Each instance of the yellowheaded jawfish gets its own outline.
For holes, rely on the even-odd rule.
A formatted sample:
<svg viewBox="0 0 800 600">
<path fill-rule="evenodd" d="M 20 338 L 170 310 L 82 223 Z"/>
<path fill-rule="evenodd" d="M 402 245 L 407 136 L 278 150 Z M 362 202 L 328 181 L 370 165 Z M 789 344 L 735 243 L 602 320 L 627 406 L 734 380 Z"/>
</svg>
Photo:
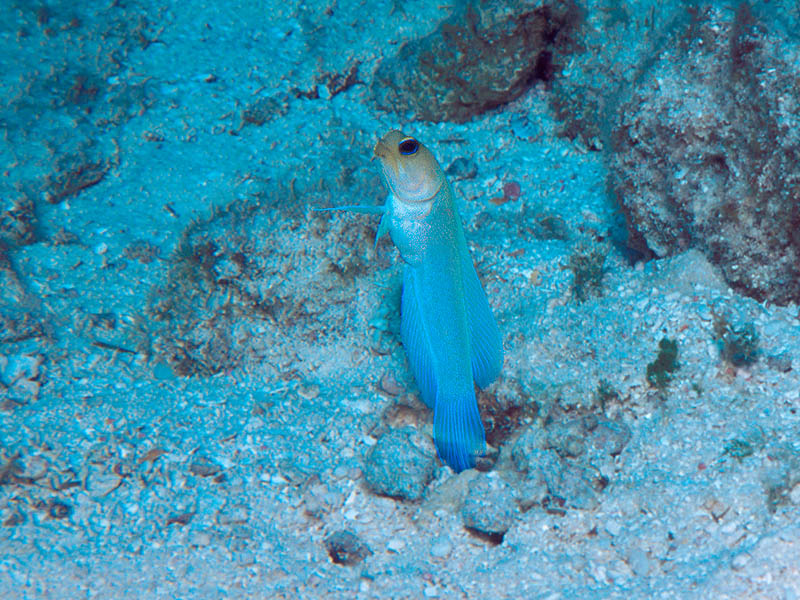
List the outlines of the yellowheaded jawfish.
<svg viewBox="0 0 800 600">
<path fill-rule="evenodd" d="M 500 333 L 468 251 L 461 221 L 455 206 L 453 191 L 441 167 L 429 149 L 417 140 L 393 129 L 382 137 L 373 150 L 389 193 L 385 206 L 346 206 L 339 209 L 382 214 L 377 239 L 387 230 L 405 262 L 401 311 L 401 336 L 423 400 L 434 412 L 434 439 L 438 454 L 456 473 L 474 466 L 476 457 L 485 453 L 485 437 L 473 386 L 486 387 L 498 376 L 502 368 L 503 353 Z"/>
</svg>

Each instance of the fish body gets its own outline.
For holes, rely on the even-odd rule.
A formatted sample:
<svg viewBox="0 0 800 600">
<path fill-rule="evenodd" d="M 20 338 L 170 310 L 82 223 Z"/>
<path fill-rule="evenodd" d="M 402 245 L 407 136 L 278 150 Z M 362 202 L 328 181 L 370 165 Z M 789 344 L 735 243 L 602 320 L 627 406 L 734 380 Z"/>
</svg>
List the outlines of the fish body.
<svg viewBox="0 0 800 600">
<path fill-rule="evenodd" d="M 502 368 L 503 354 L 500 333 L 469 253 L 460 218 L 455 206 L 453 191 L 433 153 L 415 139 L 393 129 L 376 144 L 375 156 L 380 160 L 383 178 L 389 191 L 380 229 L 389 233 L 405 262 L 401 311 L 401 336 L 423 400 L 434 412 L 434 439 L 439 457 L 456 472 L 473 467 L 476 458 L 485 452 L 485 437 L 475 396 L 474 383 L 485 388 L 498 376 Z"/>
</svg>

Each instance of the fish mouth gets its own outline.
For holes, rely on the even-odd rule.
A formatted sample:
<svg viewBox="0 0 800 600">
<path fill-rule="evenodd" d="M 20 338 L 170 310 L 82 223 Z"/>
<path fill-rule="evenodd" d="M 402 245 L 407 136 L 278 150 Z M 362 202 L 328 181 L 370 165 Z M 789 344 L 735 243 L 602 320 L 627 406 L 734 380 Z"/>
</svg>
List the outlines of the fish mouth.
<svg viewBox="0 0 800 600">
<path fill-rule="evenodd" d="M 395 180 L 399 175 L 399 170 L 396 157 L 391 148 L 380 139 L 374 146 L 372 160 L 378 159 L 381 165 L 386 183 L 394 193 L 394 184 Z"/>
<path fill-rule="evenodd" d="M 394 163 L 393 156 L 391 149 L 380 139 L 375 145 L 373 151 L 373 155 L 371 161 L 377 158 L 384 164 L 388 161 Z M 396 171 L 396 165 L 392 165 L 395 167 Z"/>
</svg>

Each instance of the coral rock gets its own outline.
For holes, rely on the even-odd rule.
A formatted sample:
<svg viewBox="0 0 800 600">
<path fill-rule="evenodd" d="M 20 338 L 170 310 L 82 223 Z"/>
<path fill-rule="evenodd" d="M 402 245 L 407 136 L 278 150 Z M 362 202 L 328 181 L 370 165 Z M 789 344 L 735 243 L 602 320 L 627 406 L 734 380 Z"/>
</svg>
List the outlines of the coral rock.
<svg viewBox="0 0 800 600">
<path fill-rule="evenodd" d="M 720 269 L 730 286 L 759 300 L 786 303 L 800 299 L 800 104 L 796 91 L 800 86 L 800 47 L 770 36 L 743 4 L 735 13 L 712 7 L 698 13 L 642 74 L 641 81 L 619 105 L 610 180 L 628 221 L 634 243 L 660 257 L 679 253 L 689 247 L 699 248 Z"/>
<path fill-rule="evenodd" d="M 538 80 L 549 80 L 554 69 L 554 56 L 566 42 L 580 14 L 574 2 L 566 1 L 508 3 L 496 0 L 488 2 L 463 2 L 432 34 L 405 44 L 394 58 L 384 61 L 377 70 L 373 90 L 377 105 L 386 110 L 414 112 L 418 118 L 431 121 L 449 121 L 464 122 L 478 114 L 514 100 Z"/>
</svg>

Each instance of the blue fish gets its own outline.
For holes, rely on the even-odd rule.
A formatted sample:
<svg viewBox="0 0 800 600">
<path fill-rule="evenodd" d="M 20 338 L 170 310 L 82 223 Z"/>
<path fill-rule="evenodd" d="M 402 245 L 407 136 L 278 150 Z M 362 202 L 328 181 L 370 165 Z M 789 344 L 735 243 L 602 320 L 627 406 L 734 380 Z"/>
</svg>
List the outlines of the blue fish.
<svg viewBox="0 0 800 600">
<path fill-rule="evenodd" d="M 502 368 L 503 356 L 501 335 L 474 267 L 466 242 L 460 218 L 455 206 L 454 195 L 441 167 L 429 149 L 417 140 L 393 129 L 380 139 L 374 149 L 374 157 L 379 160 L 384 182 L 390 193 L 383 207 L 347 206 L 340 209 L 383 214 L 376 241 L 387 231 L 405 262 L 401 308 L 401 337 L 423 401 L 434 411 L 434 440 L 439 457 L 456 472 L 474 467 L 476 458 L 485 453 L 485 435 L 476 400 L 474 384 L 484 388 L 497 378 Z"/>
</svg>

